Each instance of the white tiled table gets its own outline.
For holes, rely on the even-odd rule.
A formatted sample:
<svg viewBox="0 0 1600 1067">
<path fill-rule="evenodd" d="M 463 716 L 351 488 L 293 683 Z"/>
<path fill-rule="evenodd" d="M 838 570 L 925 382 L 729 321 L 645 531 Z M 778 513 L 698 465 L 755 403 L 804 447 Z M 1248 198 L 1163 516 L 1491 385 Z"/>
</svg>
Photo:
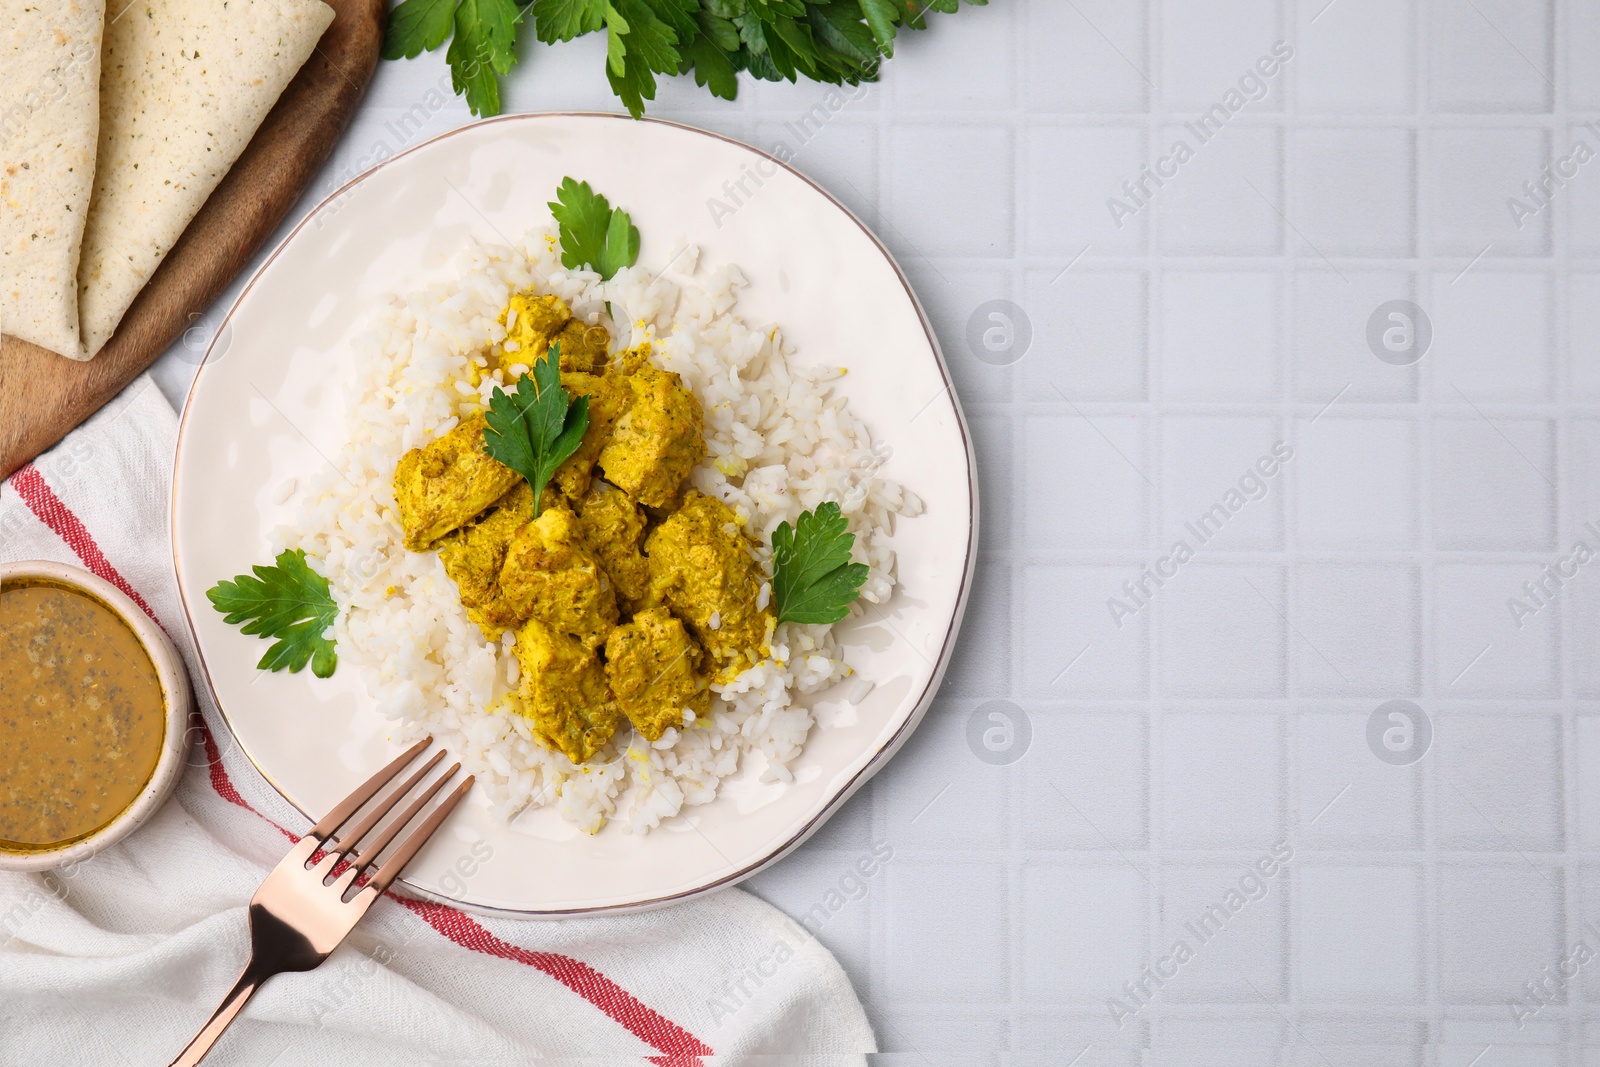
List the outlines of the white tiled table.
<svg viewBox="0 0 1600 1067">
<path fill-rule="evenodd" d="M 1523 0 L 1230 0 L 994 0 L 907 42 L 885 75 L 798 147 L 792 126 L 825 89 L 745 84 L 735 105 L 671 84 L 651 112 L 797 153 L 797 161 L 876 228 L 906 268 L 935 321 L 978 443 L 984 513 L 980 568 L 961 648 L 938 703 L 904 753 L 806 848 L 749 887 L 815 928 L 852 974 L 894 1063 L 1579 1064 L 1600 1040 L 1600 962 L 1518 1026 L 1509 1004 L 1582 941 L 1600 951 L 1600 558 L 1577 570 L 1548 605 L 1516 621 L 1507 603 L 1581 540 L 1599 550 L 1600 446 L 1600 159 L 1587 162 L 1518 227 L 1506 202 L 1580 141 L 1599 151 L 1600 3 Z M 382 67 L 365 107 L 303 211 L 361 165 L 468 119 L 430 58 Z M 598 40 L 530 49 L 508 89 L 508 110 L 611 108 Z M 1369 317 L 1394 299 L 1421 305 L 1433 340 L 1414 366 L 1381 361 L 1367 339 Z M 979 358 L 967 340 L 976 310 L 997 298 L 1020 307 L 1031 345 Z M 1281 40 L 1294 54 L 1203 144 L 1189 127 Z M 1119 228 L 1106 202 L 1182 139 L 1193 152 L 1143 205 L 1127 198 Z M 1181 539 L 1195 550 L 1142 606 L 1127 598 L 1117 627 L 1107 603 Z M 1244 480 L 1241 505 L 1203 546 L 1186 528 Z M 184 390 L 196 355 L 180 346 L 157 369 L 169 396 Z M 1107 1001 L 1144 980 L 1155 995 L 1119 1028 Z M 1187 928 L 1241 886 L 1242 906 L 1202 940 Z M 1391 699 L 1425 715 L 1405 750 L 1407 719 L 1368 722 Z M 1248 475 L 1280 440 L 1294 456 L 1259 482 Z M 894 856 L 869 878 L 851 874 L 858 858 L 887 844 Z M 1252 874 L 1275 845 L 1293 859 Z"/>
</svg>

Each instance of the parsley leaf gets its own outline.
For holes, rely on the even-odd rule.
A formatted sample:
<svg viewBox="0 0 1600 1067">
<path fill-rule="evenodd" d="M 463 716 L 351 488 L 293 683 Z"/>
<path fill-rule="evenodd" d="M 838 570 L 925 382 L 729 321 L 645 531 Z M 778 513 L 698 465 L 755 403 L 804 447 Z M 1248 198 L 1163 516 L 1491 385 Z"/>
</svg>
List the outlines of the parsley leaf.
<svg viewBox="0 0 1600 1067">
<path fill-rule="evenodd" d="M 608 280 L 623 267 L 633 265 L 637 260 L 640 244 L 639 232 L 623 209 L 612 208 L 605 197 L 594 192 L 588 184 L 566 176 L 557 190 L 557 200 L 548 204 L 558 224 L 563 265 L 570 269 L 591 268 Z"/>
<path fill-rule="evenodd" d="M 575 402 L 560 383 L 559 342 L 535 363 L 531 374 L 524 374 L 518 382 L 515 397 L 497 386 L 491 398 L 484 437 L 484 453 L 521 474 L 534 490 L 534 518 L 539 517 L 541 495 L 557 468 L 578 449 L 588 425 L 588 396 L 579 396 Z"/>
<path fill-rule="evenodd" d="M 676 74 L 680 56 L 676 49 L 677 35 L 669 24 L 644 0 L 612 0 L 613 8 L 626 16 L 628 27 L 626 31 L 625 44 L 628 55 L 642 59 L 649 70 L 660 73 Z"/>
<path fill-rule="evenodd" d="M 879 48 L 886 57 L 892 57 L 894 40 L 896 35 L 896 24 L 899 20 L 899 12 L 893 0 L 858 0 L 867 25 Z"/>
<path fill-rule="evenodd" d="M 697 30 L 693 20 L 679 4 L 686 0 L 606 0 L 607 48 L 607 76 L 613 90 L 635 118 L 643 115 L 645 100 L 653 100 L 656 92 L 656 73 L 679 74 L 682 61 L 677 45 L 679 39 Z"/>
<path fill-rule="evenodd" d="M 808 13 L 808 21 L 818 40 L 852 64 L 869 65 L 878 62 L 874 34 L 859 20 L 859 12 L 853 12 L 840 2 L 824 6 L 813 6 Z M 824 57 L 837 65 L 836 58 L 824 53 Z"/>
<path fill-rule="evenodd" d="M 656 89 L 655 76 L 643 61 L 627 53 L 621 36 L 613 35 L 608 40 L 608 52 L 615 44 L 614 53 L 617 58 L 615 64 L 608 66 L 606 72 L 608 81 L 613 91 L 632 115 L 637 118 L 644 114 L 644 100 L 654 100 Z"/>
<path fill-rule="evenodd" d="M 640 246 L 640 235 L 638 229 L 633 226 L 628 215 L 620 209 L 615 209 L 611 212 L 607 226 L 601 271 L 602 276 L 608 278 L 625 266 L 630 266 L 637 260 Z"/>
<path fill-rule="evenodd" d="M 605 0 L 534 0 L 531 13 L 535 21 L 537 39 L 548 44 L 569 41 L 580 35 L 597 31 L 602 28 L 606 5 Z"/>
<path fill-rule="evenodd" d="M 869 572 L 866 564 L 849 562 L 855 535 L 847 532 L 847 523 L 837 503 L 828 500 L 811 512 L 802 512 L 795 527 L 783 521 L 773 533 L 773 598 L 778 622 L 830 624 L 845 618 Z"/>
<path fill-rule="evenodd" d="M 514 0 L 461 0 L 455 12 L 455 33 L 447 53 L 454 90 L 464 95 L 472 112 L 480 116 L 499 114 L 500 108 L 498 76 L 508 74 L 515 61 L 516 25 L 523 15 Z"/>
<path fill-rule="evenodd" d="M 735 99 L 737 91 L 736 71 L 724 50 L 714 37 L 731 32 L 737 47 L 737 33 L 726 20 L 712 19 L 702 22 L 706 30 L 689 43 L 684 53 L 685 71 L 693 69 L 696 85 L 708 88 L 714 96 L 729 100 Z"/>
<path fill-rule="evenodd" d="M 457 32 L 447 51 L 447 60 L 450 66 L 453 88 L 458 95 L 464 96 L 472 113 L 476 115 L 496 115 L 500 108 L 499 85 L 489 58 L 481 42 L 469 35 Z"/>
<path fill-rule="evenodd" d="M 436 49 L 451 35 L 457 0 L 403 0 L 391 13 L 382 50 L 384 59 L 412 58 L 424 51 Z"/>
<path fill-rule="evenodd" d="M 702 11 L 697 17 L 697 32 L 689 47 L 692 51 L 694 46 L 702 43 L 715 51 L 723 53 L 732 53 L 737 51 L 740 45 L 738 30 L 729 17 L 722 17 L 710 11 Z M 724 61 L 728 61 L 728 55 L 723 55 Z"/>
<path fill-rule="evenodd" d="M 339 610 L 331 595 L 328 580 L 311 569 L 303 550 L 280 552 L 273 566 L 255 565 L 252 575 L 242 574 L 219 582 L 207 591 L 207 597 L 229 625 L 244 622 L 241 633 L 275 639 L 256 667 L 273 672 L 287 666 L 291 673 L 297 673 L 310 661 L 315 677 L 328 678 L 338 664 L 334 641 L 323 635 L 336 618 Z"/>
<path fill-rule="evenodd" d="M 625 18 L 610 3 L 606 3 L 604 10 L 607 39 L 607 69 L 608 77 L 622 76 L 626 68 L 626 51 L 625 36 L 631 29 Z"/>
</svg>

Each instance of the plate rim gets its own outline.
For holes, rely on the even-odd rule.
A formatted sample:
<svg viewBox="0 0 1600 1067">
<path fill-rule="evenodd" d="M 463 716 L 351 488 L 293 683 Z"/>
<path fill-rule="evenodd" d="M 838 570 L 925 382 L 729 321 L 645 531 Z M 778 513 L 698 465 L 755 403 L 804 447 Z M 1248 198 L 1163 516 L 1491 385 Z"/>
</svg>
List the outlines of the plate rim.
<svg viewBox="0 0 1600 1067">
<path fill-rule="evenodd" d="M 841 806 L 885 766 L 921 723 L 941 687 L 969 601 L 978 548 L 980 508 L 976 458 L 971 433 L 941 347 L 928 315 L 900 264 L 878 236 L 862 219 L 813 178 L 768 152 L 735 137 L 676 121 L 647 116 L 637 119 L 619 112 L 572 110 L 510 113 L 470 122 L 421 141 L 377 163 L 328 193 L 293 226 L 249 277 L 217 327 L 191 381 L 179 419 L 173 457 L 173 479 L 168 526 L 175 582 L 202 681 L 235 748 L 283 801 L 313 823 L 318 818 L 300 807 L 261 765 L 241 739 L 220 696 L 201 645 L 178 548 L 178 474 L 191 412 L 202 373 L 240 305 L 280 254 L 323 209 L 381 169 L 438 142 L 492 125 L 555 118 L 605 119 L 656 124 L 716 139 L 771 162 L 814 189 L 861 231 L 890 266 L 917 315 L 954 412 L 965 455 L 969 505 L 966 546 L 956 602 L 933 669 L 915 704 L 895 732 L 833 796 L 785 842 L 738 870 L 691 889 L 637 901 L 578 908 L 550 909 L 515 909 L 476 904 L 431 892 L 400 876 L 391 887 L 411 897 L 489 917 L 531 919 L 556 919 L 629 914 L 662 908 L 706 896 L 742 882 L 787 857 L 827 822 Z"/>
</svg>

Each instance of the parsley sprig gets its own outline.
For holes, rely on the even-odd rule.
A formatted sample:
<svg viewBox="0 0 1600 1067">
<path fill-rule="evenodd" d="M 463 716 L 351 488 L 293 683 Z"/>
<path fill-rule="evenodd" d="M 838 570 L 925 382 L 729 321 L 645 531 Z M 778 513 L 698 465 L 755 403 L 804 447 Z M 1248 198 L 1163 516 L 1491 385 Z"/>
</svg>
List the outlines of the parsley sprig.
<svg viewBox="0 0 1600 1067">
<path fill-rule="evenodd" d="M 595 193 L 588 184 L 566 176 L 558 188 L 556 200 L 548 204 L 558 224 L 562 264 L 569 269 L 592 268 L 608 281 L 621 268 L 635 264 L 640 250 L 640 235 L 627 213 L 620 208 L 612 208 L 605 196 Z"/>
<path fill-rule="evenodd" d="M 532 486 L 534 499 L 533 516 L 539 517 L 541 496 L 557 468 L 578 449 L 588 425 L 588 396 L 572 399 L 560 383 L 559 342 L 534 364 L 531 374 L 524 374 L 518 382 L 515 396 L 496 385 L 486 415 L 487 427 L 484 434 L 484 451 L 492 458 L 520 473 Z"/>
<path fill-rule="evenodd" d="M 827 500 L 813 511 L 803 512 L 793 528 L 786 520 L 773 532 L 773 598 L 778 622 L 830 624 L 845 618 L 869 572 L 866 564 L 849 562 L 854 539 L 837 503 Z"/>
<path fill-rule="evenodd" d="M 275 640 L 257 664 L 258 669 L 277 671 L 285 667 L 296 674 L 310 662 L 314 676 L 327 679 L 338 665 L 334 641 L 324 633 L 337 617 L 338 608 L 330 593 L 329 581 L 311 568 L 303 551 L 297 549 L 280 552 L 273 566 L 253 565 L 252 573 L 217 582 L 206 595 L 228 624 L 245 623 L 240 632 Z"/>
<path fill-rule="evenodd" d="M 494 115 L 500 111 L 499 80 L 516 63 L 516 39 L 521 23 L 531 21 L 536 39 L 550 45 L 599 31 L 607 34 L 606 73 L 612 89 L 636 118 L 644 113 L 644 101 L 654 99 L 658 77 L 692 73 L 697 84 L 722 99 L 735 99 L 740 70 L 768 81 L 809 79 L 834 85 L 876 81 L 881 58 L 892 56 L 898 30 L 925 28 L 929 12 L 956 13 L 962 0 L 530 0 L 403 0 L 393 9 L 383 49 L 384 58 L 409 58 L 437 48 L 453 35 L 447 55 L 455 88 L 476 115 Z M 969 4 L 985 5 L 989 0 L 965 0 Z"/>
</svg>

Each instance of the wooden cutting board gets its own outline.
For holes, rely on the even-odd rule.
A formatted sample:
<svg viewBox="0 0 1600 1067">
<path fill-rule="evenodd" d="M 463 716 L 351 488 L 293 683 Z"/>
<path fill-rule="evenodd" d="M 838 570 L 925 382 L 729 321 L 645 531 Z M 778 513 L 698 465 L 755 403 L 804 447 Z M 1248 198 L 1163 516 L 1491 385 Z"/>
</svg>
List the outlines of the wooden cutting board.
<svg viewBox="0 0 1600 1067">
<path fill-rule="evenodd" d="M 376 67 L 387 14 L 386 0 L 326 0 L 336 15 L 311 56 L 285 90 L 237 162 L 209 198 L 122 319 L 116 333 L 92 361 L 75 361 L 10 337 L 0 338 L 0 477 L 5 477 L 46 449 L 104 405 L 156 359 L 220 296 L 273 232 L 320 169 L 360 103 Z"/>
</svg>

